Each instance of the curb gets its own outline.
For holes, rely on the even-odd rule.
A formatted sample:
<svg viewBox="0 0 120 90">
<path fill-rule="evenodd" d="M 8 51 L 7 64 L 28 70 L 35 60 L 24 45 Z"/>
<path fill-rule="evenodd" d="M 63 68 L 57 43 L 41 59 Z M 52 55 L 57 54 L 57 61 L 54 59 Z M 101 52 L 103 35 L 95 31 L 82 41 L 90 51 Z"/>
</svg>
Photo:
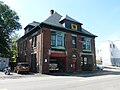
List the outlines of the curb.
<svg viewBox="0 0 120 90">
<path fill-rule="evenodd" d="M 17 74 L 11 73 L 11 75 L 4 75 L 4 74 L 0 76 L 0 79 L 4 80 L 5 79 L 18 79 L 25 78 L 38 77 L 42 77 L 55 76 L 67 76 L 80 77 L 91 77 L 96 76 L 107 75 L 112 74 L 116 75 L 120 74 L 120 69 L 112 69 L 114 68 L 111 69 L 107 67 L 104 67 L 106 68 L 102 71 L 100 71 L 88 72 L 90 71 L 86 72 L 88 71 L 83 72 L 71 73 L 55 73 L 45 74 L 35 73 L 37 74 L 23 75 L 24 74 L 20 75 L 22 74 Z M 118 70 L 119 71 L 114 71 L 114 70 Z"/>
</svg>

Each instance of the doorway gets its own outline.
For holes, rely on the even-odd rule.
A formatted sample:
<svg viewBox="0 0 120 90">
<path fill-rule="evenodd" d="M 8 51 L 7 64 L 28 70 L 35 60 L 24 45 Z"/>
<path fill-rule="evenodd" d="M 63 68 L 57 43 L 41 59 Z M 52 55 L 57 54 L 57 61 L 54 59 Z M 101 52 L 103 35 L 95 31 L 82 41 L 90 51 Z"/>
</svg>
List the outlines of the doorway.
<svg viewBox="0 0 120 90">
<path fill-rule="evenodd" d="M 77 70 L 77 61 L 75 60 L 73 60 L 72 65 L 73 72 L 76 72 Z"/>
<path fill-rule="evenodd" d="M 64 72 L 65 70 L 65 58 L 60 58 L 58 57 L 54 58 L 56 57 L 51 57 L 49 63 L 49 71 L 52 72 Z"/>
<path fill-rule="evenodd" d="M 37 68 L 37 61 L 36 63 L 37 58 L 36 60 L 36 54 L 32 54 L 31 57 L 31 71 L 33 72 L 37 72 L 36 66 Z"/>
<path fill-rule="evenodd" d="M 92 62 L 93 64 L 92 60 L 92 56 L 83 55 L 82 57 L 81 55 L 81 67 L 82 71 L 91 71 L 92 69 Z"/>
</svg>

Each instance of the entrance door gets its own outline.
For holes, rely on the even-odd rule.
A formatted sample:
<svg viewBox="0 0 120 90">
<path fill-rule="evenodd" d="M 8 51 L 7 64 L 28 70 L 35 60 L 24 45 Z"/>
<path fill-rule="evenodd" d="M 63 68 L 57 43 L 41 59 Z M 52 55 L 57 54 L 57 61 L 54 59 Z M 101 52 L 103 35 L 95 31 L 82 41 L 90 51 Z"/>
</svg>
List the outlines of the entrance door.
<svg viewBox="0 0 120 90">
<path fill-rule="evenodd" d="M 72 66 L 73 72 L 76 72 L 77 70 L 77 64 L 76 60 L 73 60 Z"/>
<path fill-rule="evenodd" d="M 59 72 L 64 72 L 65 70 L 65 59 L 63 58 L 58 58 L 58 60 Z"/>
<path fill-rule="evenodd" d="M 36 66 L 36 54 L 32 54 L 31 57 L 31 70 L 32 72 L 36 72 L 37 69 L 36 68 L 37 64 Z"/>
<path fill-rule="evenodd" d="M 81 65 L 82 71 L 91 71 L 92 69 L 92 56 L 88 55 L 90 56 L 82 56 Z"/>
<path fill-rule="evenodd" d="M 81 65 L 82 71 L 87 71 L 88 67 L 87 69 L 87 57 L 83 56 L 82 55 Z"/>
</svg>

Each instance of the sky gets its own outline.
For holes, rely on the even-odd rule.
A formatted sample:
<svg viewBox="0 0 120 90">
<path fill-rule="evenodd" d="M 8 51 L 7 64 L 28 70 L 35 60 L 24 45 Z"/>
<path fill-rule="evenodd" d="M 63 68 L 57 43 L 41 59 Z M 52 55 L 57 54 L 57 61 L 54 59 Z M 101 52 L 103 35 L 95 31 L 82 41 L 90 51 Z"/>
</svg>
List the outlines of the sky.
<svg viewBox="0 0 120 90">
<path fill-rule="evenodd" d="M 0 0 L 2 1 L 6 4 L 13 10 L 15 10 L 20 18 L 20 22 L 23 28 L 23 29 L 18 32 L 21 36 L 24 35 L 24 28 L 25 26 L 33 21 L 41 22 L 48 18 L 50 15 L 50 10 L 52 9 L 63 16 L 67 15 L 66 14 L 78 21 L 84 24 L 81 26 L 88 31 L 98 36 L 95 40 L 96 40 L 96 47 L 100 48 L 99 47 L 99 46 L 102 41 L 111 40 L 120 40 L 120 0 Z"/>
</svg>

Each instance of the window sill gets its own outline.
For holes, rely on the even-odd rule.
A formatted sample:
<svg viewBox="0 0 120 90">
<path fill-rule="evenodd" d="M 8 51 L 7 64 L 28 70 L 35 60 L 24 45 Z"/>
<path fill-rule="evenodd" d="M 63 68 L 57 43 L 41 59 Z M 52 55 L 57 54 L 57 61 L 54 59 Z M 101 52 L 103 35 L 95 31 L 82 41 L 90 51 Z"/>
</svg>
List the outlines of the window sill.
<svg viewBox="0 0 120 90">
<path fill-rule="evenodd" d="M 93 52 L 90 50 L 81 50 L 84 52 Z"/>
<path fill-rule="evenodd" d="M 50 47 L 53 49 L 65 50 L 65 48 L 63 47 Z"/>
</svg>

